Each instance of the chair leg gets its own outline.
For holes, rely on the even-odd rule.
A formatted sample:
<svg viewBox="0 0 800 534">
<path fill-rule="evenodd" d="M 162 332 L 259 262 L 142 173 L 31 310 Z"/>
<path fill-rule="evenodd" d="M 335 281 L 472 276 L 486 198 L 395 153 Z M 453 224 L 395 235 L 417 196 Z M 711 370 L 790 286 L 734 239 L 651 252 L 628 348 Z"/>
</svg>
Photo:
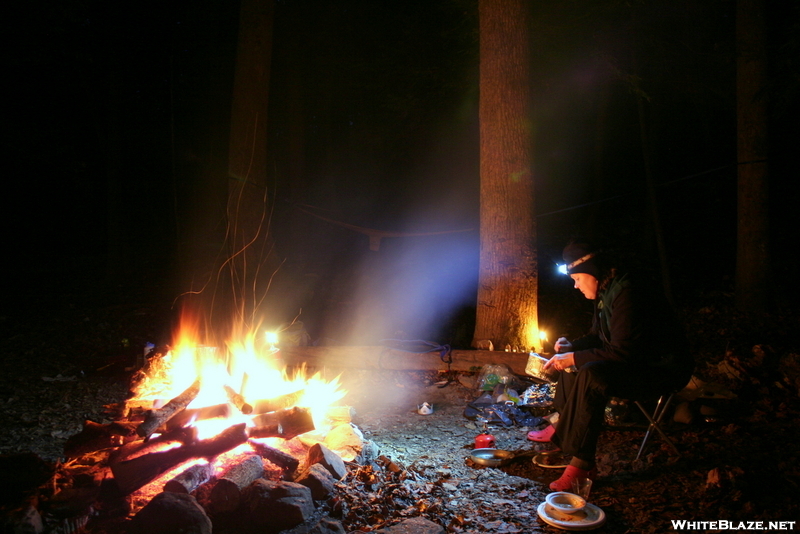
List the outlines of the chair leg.
<svg viewBox="0 0 800 534">
<path fill-rule="evenodd" d="M 638 451 L 636 458 L 637 461 L 642 453 L 652 431 L 656 430 L 678 456 L 681 455 L 674 443 L 665 433 L 660 426 L 661 421 L 673 399 L 674 393 L 669 395 L 665 403 L 663 395 L 658 399 L 657 404 L 652 416 L 647 411 L 639 401 L 634 401 L 648 420 L 650 424 Z"/>
</svg>

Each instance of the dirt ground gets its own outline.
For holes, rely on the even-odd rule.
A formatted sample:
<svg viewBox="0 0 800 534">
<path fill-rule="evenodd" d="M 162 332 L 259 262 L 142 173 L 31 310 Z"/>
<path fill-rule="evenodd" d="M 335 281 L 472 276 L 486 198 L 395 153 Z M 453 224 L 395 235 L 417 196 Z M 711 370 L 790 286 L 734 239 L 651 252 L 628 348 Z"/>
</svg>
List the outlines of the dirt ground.
<svg viewBox="0 0 800 534">
<path fill-rule="evenodd" d="M 632 461 L 643 436 L 642 424 L 609 428 L 601 438 L 598 454 L 599 477 L 589 499 L 606 513 L 606 523 L 597 532 L 616 533 L 650 533 L 677 532 L 671 521 L 792 521 L 800 517 L 797 496 L 800 484 L 800 415 L 796 316 L 771 317 L 758 324 L 736 317 L 718 300 L 691 308 L 687 315 L 698 357 L 698 377 L 721 384 L 737 395 L 733 400 L 696 400 L 689 405 L 692 423 L 670 425 L 670 433 L 682 454 L 678 458 L 655 436 L 640 461 Z M 355 408 L 354 423 L 407 478 L 401 485 L 388 469 L 377 473 L 369 486 L 343 493 L 344 511 L 339 518 L 349 532 L 369 531 L 419 514 L 455 532 L 556 532 L 537 517 L 536 509 L 548 492 L 547 485 L 561 470 L 538 467 L 530 460 L 535 451 L 549 447 L 525 440 L 526 427 L 489 427 L 500 448 L 518 453 L 515 460 L 500 469 L 476 466 L 467 461 L 481 426 L 463 416 L 465 406 L 481 392 L 469 385 L 470 374 L 415 372 L 347 372 L 341 379 L 349 393 L 344 402 Z M 167 304 L 153 304 L 140 294 L 102 295 L 79 292 L 44 293 L 6 308 L 0 318 L 0 429 L 0 453 L 5 459 L 21 453 L 32 453 L 49 463 L 60 459 L 65 439 L 78 432 L 84 419 L 103 422 L 102 405 L 121 400 L 126 393 L 131 366 L 144 343 L 161 338 L 169 327 L 171 310 Z M 15 488 L 4 485 L 3 503 L 10 503 L 37 481 L 36 472 L 20 474 Z M 419 415 L 415 408 L 424 401 L 434 407 L 431 415 Z"/>
</svg>

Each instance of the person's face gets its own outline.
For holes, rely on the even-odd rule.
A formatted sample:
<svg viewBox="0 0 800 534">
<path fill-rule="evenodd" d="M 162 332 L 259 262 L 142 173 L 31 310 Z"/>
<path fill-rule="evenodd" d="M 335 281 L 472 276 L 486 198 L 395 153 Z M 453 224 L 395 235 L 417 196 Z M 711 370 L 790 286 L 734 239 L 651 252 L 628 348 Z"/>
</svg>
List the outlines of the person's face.
<svg viewBox="0 0 800 534">
<path fill-rule="evenodd" d="M 594 276 L 586 273 L 576 273 L 570 275 L 574 282 L 574 287 L 582 292 L 585 297 L 590 300 L 594 300 L 597 297 L 598 281 Z"/>
</svg>

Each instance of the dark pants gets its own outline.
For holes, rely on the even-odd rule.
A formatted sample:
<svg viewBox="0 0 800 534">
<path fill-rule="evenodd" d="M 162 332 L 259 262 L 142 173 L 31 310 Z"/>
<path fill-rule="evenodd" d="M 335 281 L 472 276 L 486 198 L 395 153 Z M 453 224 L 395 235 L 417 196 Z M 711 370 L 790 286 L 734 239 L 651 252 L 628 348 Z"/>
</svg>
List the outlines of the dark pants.
<svg viewBox="0 0 800 534">
<path fill-rule="evenodd" d="M 552 441 L 565 453 L 591 463 L 595 460 L 597 441 L 603 425 L 605 408 L 610 398 L 615 397 L 633 400 L 650 400 L 683 386 L 688 382 L 688 378 L 681 383 L 684 378 L 673 373 L 633 366 L 627 363 L 612 361 L 594 361 L 584 365 L 575 373 L 560 372 L 556 389 L 555 406 L 560 415 Z"/>
</svg>

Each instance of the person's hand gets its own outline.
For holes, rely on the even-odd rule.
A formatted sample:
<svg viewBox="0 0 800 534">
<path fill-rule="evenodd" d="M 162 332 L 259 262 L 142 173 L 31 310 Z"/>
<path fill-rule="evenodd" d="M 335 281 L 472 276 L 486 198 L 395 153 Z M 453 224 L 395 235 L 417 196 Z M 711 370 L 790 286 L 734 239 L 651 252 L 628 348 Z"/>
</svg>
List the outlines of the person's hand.
<svg viewBox="0 0 800 534">
<path fill-rule="evenodd" d="M 572 349 L 572 344 L 568 339 L 564 337 L 560 337 L 554 344 L 554 349 L 556 353 L 564 353 Z"/>
<path fill-rule="evenodd" d="M 574 352 L 567 352 L 569 353 L 557 354 L 555 355 L 549 360 L 544 364 L 544 369 L 554 369 L 558 371 L 562 371 L 571 367 L 575 365 Z"/>
</svg>

